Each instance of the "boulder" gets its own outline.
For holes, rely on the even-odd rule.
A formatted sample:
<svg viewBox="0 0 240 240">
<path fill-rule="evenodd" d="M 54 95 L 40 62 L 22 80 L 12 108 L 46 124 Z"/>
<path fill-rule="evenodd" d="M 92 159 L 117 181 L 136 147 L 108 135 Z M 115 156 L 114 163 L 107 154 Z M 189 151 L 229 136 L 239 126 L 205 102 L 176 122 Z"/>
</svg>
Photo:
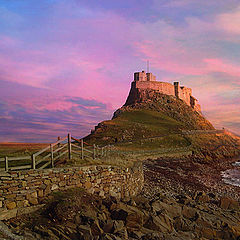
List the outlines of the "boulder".
<svg viewBox="0 0 240 240">
<path fill-rule="evenodd" d="M 181 206 L 180 208 L 179 204 L 169 203 L 167 203 L 159 201 L 156 201 L 152 203 L 152 211 L 155 212 L 156 212 L 156 214 L 163 212 L 165 212 L 169 217 L 174 218 L 181 215 Z"/>
<path fill-rule="evenodd" d="M 6 205 L 7 209 L 11 209 L 9 210 L 16 208 L 16 202 L 7 202 Z"/>
<path fill-rule="evenodd" d="M 155 216 L 151 215 L 149 219 L 145 225 L 143 226 L 152 230 L 154 230 L 159 231 L 165 233 L 170 233 L 174 230 L 173 226 L 172 219 L 171 219 L 165 214 L 161 214 L 157 216 Z"/>
<path fill-rule="evenodd" d="M 198 215 L 198 210 L 194 208 L 186 206 L 183 206 L 182 214 L 184 218 L 190 219 L 192 220 L 196 220 L 198 218 L 199 214 Z"/>
<path fill-rule="evenodd" d="M 229 210 L 227 209 L 232 210 L 240 210 L 240 207 L 238 201 L 232 199 L 228 197 L 222 197 L 219 202 L 219 205 L 222 209 Z"/>
</svg>

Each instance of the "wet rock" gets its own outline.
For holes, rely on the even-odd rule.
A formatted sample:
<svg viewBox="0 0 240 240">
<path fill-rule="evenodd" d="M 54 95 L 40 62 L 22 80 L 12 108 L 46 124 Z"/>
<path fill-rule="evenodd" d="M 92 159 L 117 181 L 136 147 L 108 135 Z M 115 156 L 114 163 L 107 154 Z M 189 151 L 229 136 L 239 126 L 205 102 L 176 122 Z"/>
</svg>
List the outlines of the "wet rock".
<svg viewBox="0 0 240 240">
<path fill-rule="evenodd" d="M 222 209 L 229 210 L 227 209 L 232 210 L 240 210 L 240 206 L 238 202 L 238 201 L 232 199 L 228 197 L 222 197 L 220 200 L 219 205 Z"/>
</svg>

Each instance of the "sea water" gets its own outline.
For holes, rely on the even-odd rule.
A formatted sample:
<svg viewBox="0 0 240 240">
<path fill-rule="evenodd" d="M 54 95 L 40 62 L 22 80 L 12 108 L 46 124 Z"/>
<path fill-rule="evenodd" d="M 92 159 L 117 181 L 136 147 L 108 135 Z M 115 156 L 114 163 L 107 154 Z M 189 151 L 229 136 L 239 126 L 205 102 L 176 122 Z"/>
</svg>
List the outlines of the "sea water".
<svg viewBox="0 0 240 240">
<path fill-rule="evenodd" d="M 235 167 L 233 169 L 229 169 L 225 171 L 224 171 L 221 173 L 223 181 L 227 184 L 228 184 L 240 187 L 240 159 L 232 165 Z"/>
</svg>

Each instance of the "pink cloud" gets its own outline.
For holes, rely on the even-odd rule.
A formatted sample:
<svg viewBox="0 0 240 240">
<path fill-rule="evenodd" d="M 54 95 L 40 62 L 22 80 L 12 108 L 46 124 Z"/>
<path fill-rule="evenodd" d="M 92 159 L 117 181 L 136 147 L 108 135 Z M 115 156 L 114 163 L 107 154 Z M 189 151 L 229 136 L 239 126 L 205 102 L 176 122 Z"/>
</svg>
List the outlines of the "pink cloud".
<svg viewBox="0 0 240 240">
<path fill-rule="evenodd" d="M 178 44 L 172 41 L 167 42 L 161 42 L 156 44 L 155 42 L 150 43 L 142 42 L 136 42 L 135 45 L 139 52 L 143 54 L 145 60 L 150 60 L 151 64 L 154 68 L 159 69 L 178 74 L 191 75 L 198 75 L 203 74 L 206 72 L 202 63 L 195 60 L 197 59 L 192 59 L 192 55 L 186 51 L 188 50 L 176 45 Z M 194 60 L 190 63 L 190 59 Z"/>
<path fill-rule="evenodd" d="M 219 28 L 221 28 L 226 31 L 230 33 L 236 34 L 239 35 L 240 33 L 240 7 L 239 7 L 231 12 L 221 14 L 216 17 L 216 26 L 217 24 Z"/>
<path fill-rule="evenodd" d="M 227 63 L 220 59 L 204 59 L 204 62 L 207 63 L 206 70 L 209 72 L 221 72 L 226 73 L 232 76 L 236 76 L 240 77 L 240 66 L 239 66 L 232 64 Z"/>
</svg>

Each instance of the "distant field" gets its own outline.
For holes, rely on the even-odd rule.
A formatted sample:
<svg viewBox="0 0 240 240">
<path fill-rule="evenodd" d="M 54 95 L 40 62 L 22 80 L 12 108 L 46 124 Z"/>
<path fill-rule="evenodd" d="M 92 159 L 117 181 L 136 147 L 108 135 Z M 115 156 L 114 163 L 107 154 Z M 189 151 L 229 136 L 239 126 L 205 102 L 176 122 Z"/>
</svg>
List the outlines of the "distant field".
<svg viewBox="0 0 240 240">
<path fill-rule="evenodd" d="M 0 157 L 9 156 L 19 156 L 30 155 L 49 145 L 50 144 L 44 143 L 0 143 Z"/>
</svg>

